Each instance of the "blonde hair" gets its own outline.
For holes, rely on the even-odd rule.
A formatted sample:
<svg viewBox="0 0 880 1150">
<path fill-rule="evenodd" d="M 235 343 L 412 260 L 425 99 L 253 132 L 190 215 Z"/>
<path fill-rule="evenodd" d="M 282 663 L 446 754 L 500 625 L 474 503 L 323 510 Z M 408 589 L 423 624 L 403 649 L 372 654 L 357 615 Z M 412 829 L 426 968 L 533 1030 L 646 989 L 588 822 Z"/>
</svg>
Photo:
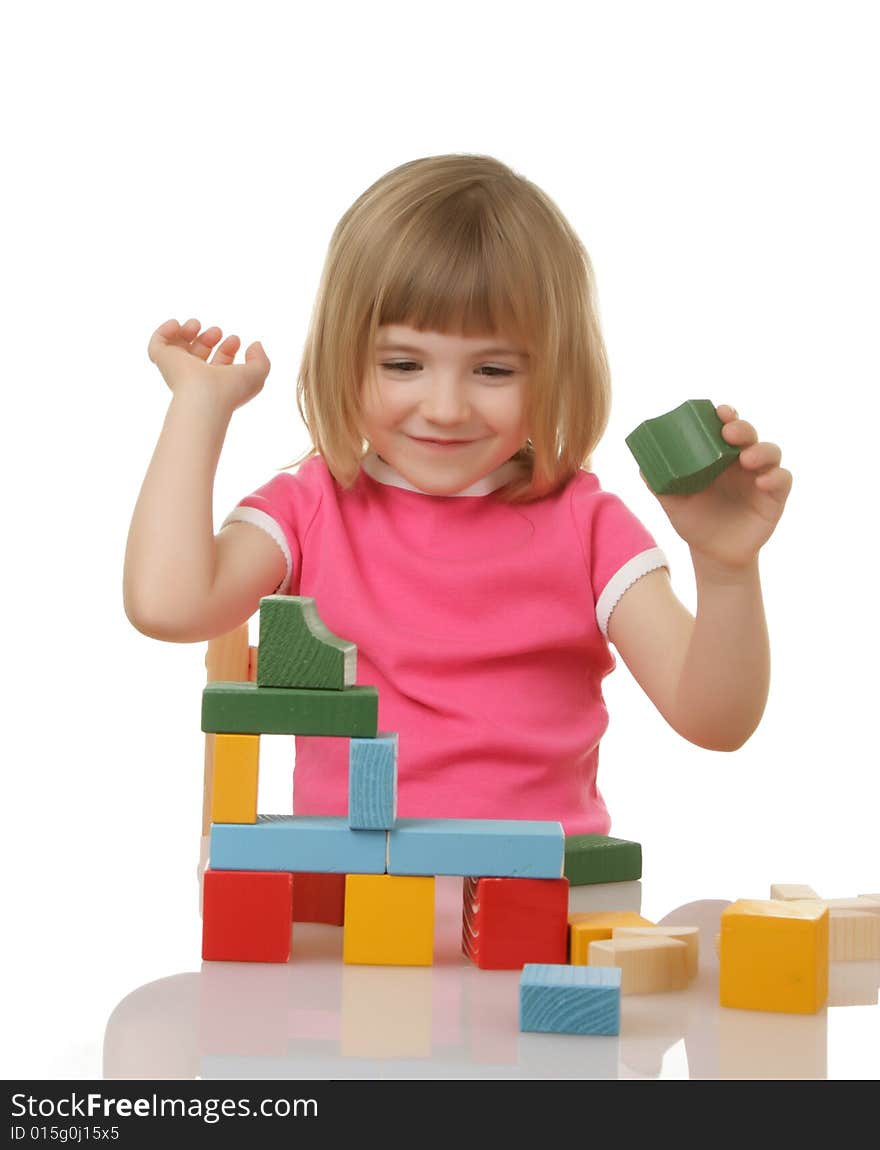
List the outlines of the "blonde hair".
<svg viewBox="0 0 880 1150">
<path fill-rule="evenodd" d="M 369 448 L 360 429 L 360 391 L 366 365 L 373 362 L 378 327 L 391 324 L 465 335 L 493 332 L 510 334 L 526 344 L 532 361 L 524 408 L 529 441 L 513 458 L 523 463 L 520 476 L 495 493 L 507 502 L 525 502 L 548 494 L 586 465 L 607 424 L 610 406 L 610 375 L 598 317 L 593 269 L 588 253 L 562 212 L 540 188 L 496 159 L 484 155 L 452 154 L 415 159 L 389 171 L 364 191 L 339 220 L 331 238 L 306 339 L 297 384 L 297 406 L 314 445 L 289 467 L 320 453 L 337 482 L 349 489 Z"/>
</svg>

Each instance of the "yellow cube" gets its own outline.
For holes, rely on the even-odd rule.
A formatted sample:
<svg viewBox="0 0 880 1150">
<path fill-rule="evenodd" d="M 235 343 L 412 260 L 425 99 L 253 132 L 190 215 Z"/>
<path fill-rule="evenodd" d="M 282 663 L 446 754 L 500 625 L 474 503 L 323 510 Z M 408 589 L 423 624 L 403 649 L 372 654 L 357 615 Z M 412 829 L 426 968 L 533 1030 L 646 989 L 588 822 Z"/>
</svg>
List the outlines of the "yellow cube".
<svg viewBox="0 0 880 1150">
<path fill-rule="evenodd" d="M 434 877 L 379 874 L 362 875 L 347 874 L 346 881 L 343 937 L 343 962 L 382 965 L 431 965 L 433 961 L 434 927 Z"/>
<path fill-rule="evenodd" d="M 214 756 L 211 822 L 226 823 L 251 824 L 256 823 L 257 811 L 260 735 L 256 734 L 239 734 L 217 733 L 214 737 Z"/>
<path fill-rule="evenodd" d="M 720 1005 L 740 1009 L 815 1014 L 827 1001 L 829 966 L 829 914 L 827 907 L 813 900 L 757 900 L 741 899 L 728 906 L 721 914 L 720 959 Z"/>
<path fill-rule="evenodd" d="M 596 912 L 576 912 L 568 915 L 569 932 L 569 963 L 573 965 L 588 965 L 588 945 L 594 941 L 611 939 L 613 928 L 621 926 L 651 926 L 655 925 L 634 911 L 598 911 Z"/>
</svg>

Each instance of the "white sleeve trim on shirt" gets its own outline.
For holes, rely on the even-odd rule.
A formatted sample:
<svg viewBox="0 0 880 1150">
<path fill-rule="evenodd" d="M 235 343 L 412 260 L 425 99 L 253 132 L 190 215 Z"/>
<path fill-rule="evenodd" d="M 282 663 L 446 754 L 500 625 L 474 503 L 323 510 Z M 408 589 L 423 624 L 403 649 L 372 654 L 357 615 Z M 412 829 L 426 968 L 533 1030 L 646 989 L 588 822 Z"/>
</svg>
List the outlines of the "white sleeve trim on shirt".
<svg viewBox="0 0 880 1150">
<path fill-rule="evenodd" d="M 626 590 L 641 577 L 651 571 L 661 567 L 669 568 L 669 563 L 661 548 L 652 548 L 636 555 L 624 564 L 609 580 L 601 594 L 596 605 L 596 615 L 599 628 L 604 638 L 608 640 L 608 624 L 614 608 Z"/>
<path fill-rule="evenodd" d="M 272 537 L 283 553 L 286 565 L 286 575 L 274 593 L 279 594 L 286 594 L 292 578 L 292 559 L 288 543 L 283 531 L 279 525 L 272 517 L 262 510 L 245 506 L 235 508 L 226 518 L 221 525 L 220 530 L 228 524 L 234 522 L 245 522 L 260 528 Z"/>
</svg>

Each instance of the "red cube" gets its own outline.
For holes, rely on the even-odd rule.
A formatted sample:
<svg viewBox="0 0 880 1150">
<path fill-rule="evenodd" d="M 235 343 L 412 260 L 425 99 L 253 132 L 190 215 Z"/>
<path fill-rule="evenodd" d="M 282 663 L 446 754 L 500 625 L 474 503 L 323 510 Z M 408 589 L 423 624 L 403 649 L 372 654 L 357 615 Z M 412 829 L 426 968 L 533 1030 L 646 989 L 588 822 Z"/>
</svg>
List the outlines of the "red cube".
<svg viewBox="0 0 880 1150">
<path fill-rule="evenodd" d="M 467 877 L 463 885 L 462 951 L 481 969 L 521 969 L 525 963 L 567 963 L 568 909 L 569 879 L 534 879 L 503 877 Z"/>
<path fill-rule="evenodd" d="M 344 925 L 345 881 L 345 874 L 329 873 L 310 873 L 294 872 L 293 877 L 293 922 L 325 923 L 340 926 Z"/>
<path fill-rule="evenodd" d="M 204 874 L 202 959 L 208 961 L 230 961 L 287 963 L 290 957 L 292 922 L 292 874 L 285 872 L 214 870 L 208 868 Z"/>
</svg>

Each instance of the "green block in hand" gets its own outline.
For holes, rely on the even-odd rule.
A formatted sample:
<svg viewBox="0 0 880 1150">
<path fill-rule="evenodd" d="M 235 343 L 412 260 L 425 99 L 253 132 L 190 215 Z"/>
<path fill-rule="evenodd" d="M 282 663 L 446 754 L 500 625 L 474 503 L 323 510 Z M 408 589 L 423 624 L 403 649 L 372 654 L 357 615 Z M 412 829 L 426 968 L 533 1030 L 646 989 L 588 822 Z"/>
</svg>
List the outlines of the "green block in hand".
<svg viewBox="0 0 880 1150">
<path fill-rule="evenodd" d="M 657 494 L 691 494 L 701 491 L 739 457 L 740 449 L 725 442 L 721 434 L 723 423 L 710 400 L 689 400 L 668 413 L 645 421 L 626 437 L 626 442 L 652 490 Z"/>
</svg>

